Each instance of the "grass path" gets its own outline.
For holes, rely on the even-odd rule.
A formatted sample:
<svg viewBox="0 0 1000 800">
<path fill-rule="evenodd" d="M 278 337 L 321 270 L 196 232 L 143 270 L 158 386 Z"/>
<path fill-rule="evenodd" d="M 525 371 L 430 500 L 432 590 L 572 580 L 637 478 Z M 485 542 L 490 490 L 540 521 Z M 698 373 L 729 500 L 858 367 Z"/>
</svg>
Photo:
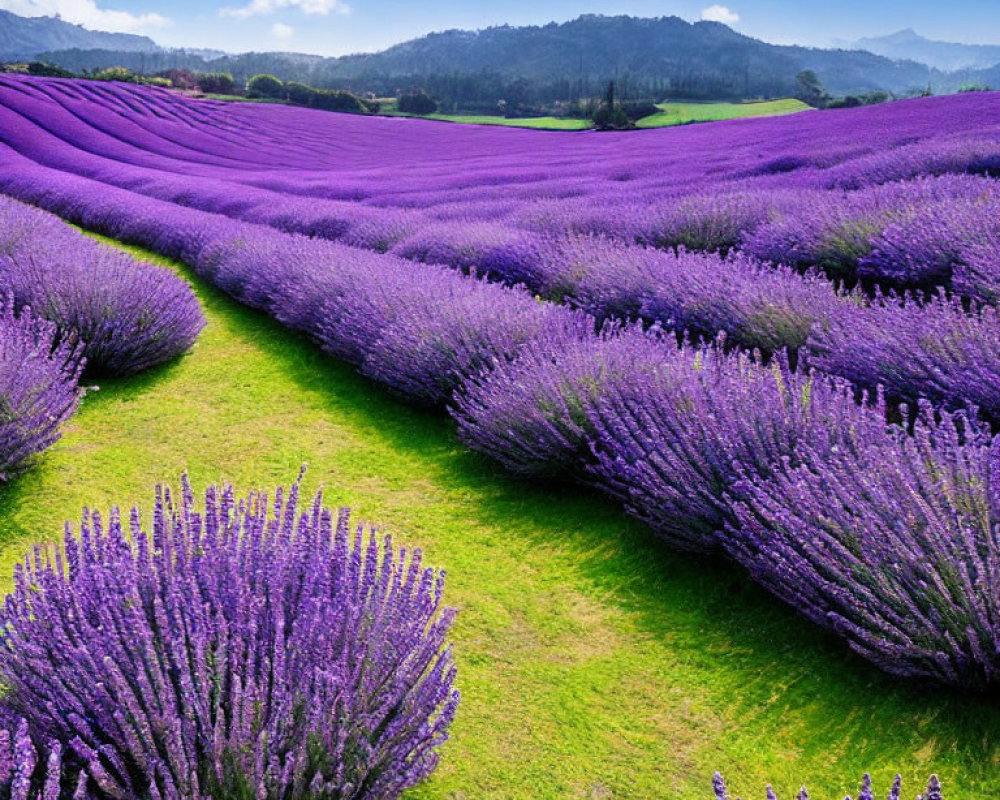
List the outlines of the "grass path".
<svg viewBox="0 0 1000 800">
<path fill-rule="evenodd" d="M 428 562 L 448 568 L 447 600 L 462 610 L 453 632 L 463 702 L 441 765 L 431 781 L 412 792 L 407 800 L 668 800 L 705 800 L 713 768 L 720 767 L 744 796 L 761 797 L 766 779 L 785 797 L 793 797 L 798 780 L 809 780 L 813 797 L 843 797 L 867 767 L 884 787 L 899 768 L 916 794 L 915 782 L 933 768 L 947 780 L 948 800 L 977 800 L 1000 792 L 1000 701 L 923 691 L 878 673 L 721 563 L 671 554 L 609 503 L 581 492 L 515 481 L 460 447 L 448 419 L 412 410 L 269 320 L 195 281 L 209 323 L 192 353 L 171 365 L 128 380 L 109 381 L 87 398 L 63 439 L 29 472 L 0 490 L 0 575 L 9 576 L 11 564 L 30 542 L 57 536 L 65 519 L 76 519 L 83 504 L 105 509 L 112 503 L 150 505 L 152 484 L 189 470 L 196 490 L 223 476 L 244 489 L 292 481 L 301 462 L 309 462 L 306 490 L 325 484 L 328 502 L 353 505 L 357 514 L 391 530 L 398 541 L 423 546 Z"/>
</svg>

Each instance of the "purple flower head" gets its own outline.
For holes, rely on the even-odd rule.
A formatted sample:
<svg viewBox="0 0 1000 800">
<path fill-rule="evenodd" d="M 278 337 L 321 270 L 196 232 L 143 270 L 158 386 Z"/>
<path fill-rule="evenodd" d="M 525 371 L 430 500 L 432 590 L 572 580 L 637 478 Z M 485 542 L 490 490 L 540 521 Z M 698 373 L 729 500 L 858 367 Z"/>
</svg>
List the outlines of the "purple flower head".
<svg viewBox="0 0 1000 800">
<path fill-rule="evenodd" d="M 836 631 L 858 652 L 887 672 L 977 688 L 995 685 L 1000 677 L 1000 570 L 1000 512 L 998 444 L 991 446 L 989 430 L 964 413 L 938 415 L 924 403 L 912 437 L 901 431 L 878 439 L 866 438 L 852 449 L 836 448 L 821 454 L 804 442 L 800 447 L 801 466 L 789 464 L 769 477 L 748 473 L 734 486 L 733 508 L 737 522 L 731 523 L 724 540 L 727 549 L 761 584 L 818 623 Z"/>
<path fill-rule="evenodd" d="M 0 292 L 11 293 L 18 308 L 30 306 L 36 314 L 54 322 L 62 336 L 76 336 L 83 344 L 88 373 L 125 376 L 170 360 L 190 348 L 206 321 L 189 285 L 164 267 L 142 264 L 125 253 L 101 245 L 85 237 L 44 212 L 7 199 L 0 199 Z"/>
<path fill-rule="evenodd" d="M 60 338 L 54 325 L 33 315 L 28 307 L 15 314 L 13 299 L 0 300 L 0 482 L 24 467 L 27 460 L 49 447 L 59 438 L 62 426 L 77 408 L 81 394 L 78 381 L 84 362 L 81 356 L 81 348 L 70 339 Z"/>
<path fill-rule="evenodd" d="M 300 509 L 299 485 L 238 499 L 231 486 L 210 487 L 200 508 L 185 477 L 179 497 L 159 487 L 150 528 L 134 508 L 125 520 L 115 508 L 107 518 L 85 511 L 78 534 L 68 529 L 61 549 L 38 549 L 15 572 L 15 588 L 3 604 L 0 673 L 8 690 L 1 707 L 5 718 L 24 718 L 24 737 L 57 742 L 65 760 L 87 774 L 85 787 L 101 798 L 172 797 L 393 798 L 431 773 L 458 703 L 452 660 L 443 640 L 455 612 L 440 606 L 444 575 L 423 567 L 419 550 L 409 553 L 351 523 L 347 511 L 324 508 L 320 495 Z M 27 764 L 19 734 L 14 761 Z M 27 765 L 13 775 L 15 784 L 27 781 Z"/>
</svg>

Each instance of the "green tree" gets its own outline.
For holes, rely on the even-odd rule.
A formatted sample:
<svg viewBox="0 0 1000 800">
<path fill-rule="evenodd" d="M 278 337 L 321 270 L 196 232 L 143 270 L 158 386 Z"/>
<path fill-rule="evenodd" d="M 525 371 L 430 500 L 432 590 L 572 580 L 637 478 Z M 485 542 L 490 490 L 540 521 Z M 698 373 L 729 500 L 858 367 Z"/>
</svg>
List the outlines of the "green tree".
<svg viewBox="0 0 1000 800">
<path fill-rule="evenodd" d="M 405 94 L 400 97 L 398 103 L 398 108 L 400 112 L 408 113 L 426 116 L 437 112 L 438 108 L 438 104 L 424 91 L 418 91 Z"/>
<path fill-rule="evenodd" d="M 803 102 L 816 108 L 823 108 L 829 100 L 829 96 L 824 89 L 820 80 L 813 70 L 805 70 L 798 73 L 796 77 L 796 97 Z"/>
<path fill-rule="evenodd" d="M 258 74 L 253 76 L 248 80 L 247 85 L 248 92 L 254 96 L 273 98 L 283 97 L 284 93 L 284 85 L 282 81 L 273 75 L 267 74 Z"/>
<path fill-rule="evenodd" d="M 205 93 L 216 94 L 232 94 L 236 88 L 236 84 L 232 75 L 227 72 L 207 72 L 196 74 L 196 81 L 201 91 Z"/>
</svg>

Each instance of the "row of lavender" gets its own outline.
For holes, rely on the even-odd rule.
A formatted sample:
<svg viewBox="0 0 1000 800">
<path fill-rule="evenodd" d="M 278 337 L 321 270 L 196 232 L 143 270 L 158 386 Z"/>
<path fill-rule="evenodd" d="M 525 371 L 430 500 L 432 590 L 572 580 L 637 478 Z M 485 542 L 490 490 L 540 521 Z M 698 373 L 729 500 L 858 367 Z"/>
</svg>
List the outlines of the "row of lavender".
<svg viewBox="0 0 1000 800">
<path fill-rule="evenodd" d="M 0 480 L 4 480 L 57 440 L 62 424 L 74 413 L 83 392 L 77 386 L 82 373 L 91 376 L 121 376 L 135 373 L 167 361 L 190 348 L 205 322 L 191 288 L 167 269 L 142 265 L 120 251 L 103 246 L 73 230 L 55 216 L 0 196 L 0 408 Z"/>
<path fill-rule="evenodd" d="M 1000 275 L 997 181 L 949 172 L 990 172 L 989 147 L 964 141 L 911 145 L 887 167 L 882 153 L 834 166 L 823 178 L 836 189 L 784 185 L 735 190 L 724 181 L 695 195 L 653 203 L 641 197 L 546 201 L 510 205 L 507 220 L 483 221 L 478 214 L 498 215 L 497 203 L 439 202 L 428 211 L 298 196 L 283 178 L 279 190 L 235 183 L 232 176 L 178 174 L 159 152 L 118 147 L 119 162 L 89 151 L 101 142 L 81 119 L 49 120 L 66 138 L 34 136 L 25 119 L 14 116 L 6 137 L 35 161 L 197 210 L 217 210 L 231 217 L 427 262 L 444 264 L 512 284 L 522 283 L 541 297 L 570 303 L 603 320 L 636 318 L 708 337 L 724 330 L 733 344 L 765 351 L 808 349 L 813 366 L 871 389 L 881 383 L 894 398 L 911 402 L 923 396 L 955 408 L 971 402 L 992 418 L 1000 417 L 1000 324 L 992 307 L 968 311 L 959 300 L 837 293 L 820 275 L 824 271 L 843 279 L 876 279 L 902 286 L 952 285 L 959 293 L 993 302 Z M 21 113 L 39 118 L 61 105 L 22 97 Z M 739 246 L 745 253 L 735 256 L 657 251 L 678 246 L 723 251 Z M 881 186 L 886 178 L 911 178 L 922 169 L 941 176 Z M 72 110 L 95 115 L 92 101 Z M 773 269 L 767 260 L 788 264 Z"/>
<path fill-rule="evenodd" d="M 721 346 L 678 346 L 673 338 L 615 327 L 595 336 L 593 319 L 577 311 L 538 301 L 522 291 L 461 276 L 451 270 L 289 235 L 118 191 L 26 162 L 5 169 L 4 187 L 82 224 L 183 260 L 245 304 L 263 309 L 414 403 L 451 406 L 465 441 L 522 473 L 564 474 L 612 493 L 678 548 L 726 551 L 775 594 L 843 637 L 859 652 L 887 671 L 976 687 L 995 685 L 1000 669 L 1000 618 L 997 460 L 988 430 L 964 412 L 936 415 L 922 406 L 912 436 L 887 422 L 880 393 L 858 406 L 852 385 L 801 369 L 793 371 L 779 352 L 768 367 Z"/>
<path fill-rule="evenodd" d="M 614 148 L 538 135 L 530 140 L 514 132 L 501 141 L 495 133 L 444 135 L 418 125 L 394 130 L 393 151 L 420 149 L 420 176 L 371 167 L 371 140 L 387 139 L 384 121 L 338 121 L 329 141 L 301 129 L 305 118 L 261 109 L 264 125 L 238 110 L 221 115 L 212 107 L 123 86 L 97 91 L 80 83 L 11 79 L 0 82 L 4 141 L 39 163 L 196 208 L 368 248 L 510 273 L 506 278 L 547 268 L 546 242 L 565 233 L 594 233 L 650 246 L 719 251 L 739 248 L 758 259 L 823 270 L 839 279 L 873 281 L 899 287 L 950 287 L 960 294 L 994 303 L 1000 278 L 996 190 L 992 181 L 929 181 L 912 179 L 957 173 L 996 174 L 1000 163 L 995 140 L 986 135 L 996 110 L 994 97 L 920 101 L 874 112 L 863 110 L 813 120 L 809 116 L 717 128 L 711 151 L 696 134 L 671 132 L 669 153 L 654 146 L 653 136 L 614 140 Z M 460 177 L 446 161 L 457 152 L 465 156 Z M 352 161 L 336 167 L 338 152 L 350 152 Z M 275 175 L 268 162 L 294 168 Z M 765 149 L 753 144 L 760 135 L 771 139 Z M 182 132 L 163 120 L 185 124 Z"/>
</svg>

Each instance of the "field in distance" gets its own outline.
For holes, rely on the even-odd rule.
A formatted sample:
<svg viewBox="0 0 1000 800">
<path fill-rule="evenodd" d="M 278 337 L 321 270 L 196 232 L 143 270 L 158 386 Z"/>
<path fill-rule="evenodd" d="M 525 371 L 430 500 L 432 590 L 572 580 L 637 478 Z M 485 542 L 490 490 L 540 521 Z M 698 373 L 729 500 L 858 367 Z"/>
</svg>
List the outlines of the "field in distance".
<svg viewBox="0 0 1000 800">
<path fill-rule="evenodd" d="M 638 121 L 637 128 L 657 128 L 701 122 L 740 118 L 784 115 L 810 109 L 808 105 L 793 98 L 775 100 L 731 103 L 727 102 L 704 103 L 694 102 L 662 103 L 657 105 L 661 112 Z M 425 118 L 461 123 L 555 130 L 584 130 L 592 127 L 592 122 L 584 119 L 548 116 L 523 118 L 511 118 L 489 115 L 464 115 L 432 114 Z M 394 111 L 386 111 L 382 114 L 392 116 L 418 116 Z"/>
</svg>

